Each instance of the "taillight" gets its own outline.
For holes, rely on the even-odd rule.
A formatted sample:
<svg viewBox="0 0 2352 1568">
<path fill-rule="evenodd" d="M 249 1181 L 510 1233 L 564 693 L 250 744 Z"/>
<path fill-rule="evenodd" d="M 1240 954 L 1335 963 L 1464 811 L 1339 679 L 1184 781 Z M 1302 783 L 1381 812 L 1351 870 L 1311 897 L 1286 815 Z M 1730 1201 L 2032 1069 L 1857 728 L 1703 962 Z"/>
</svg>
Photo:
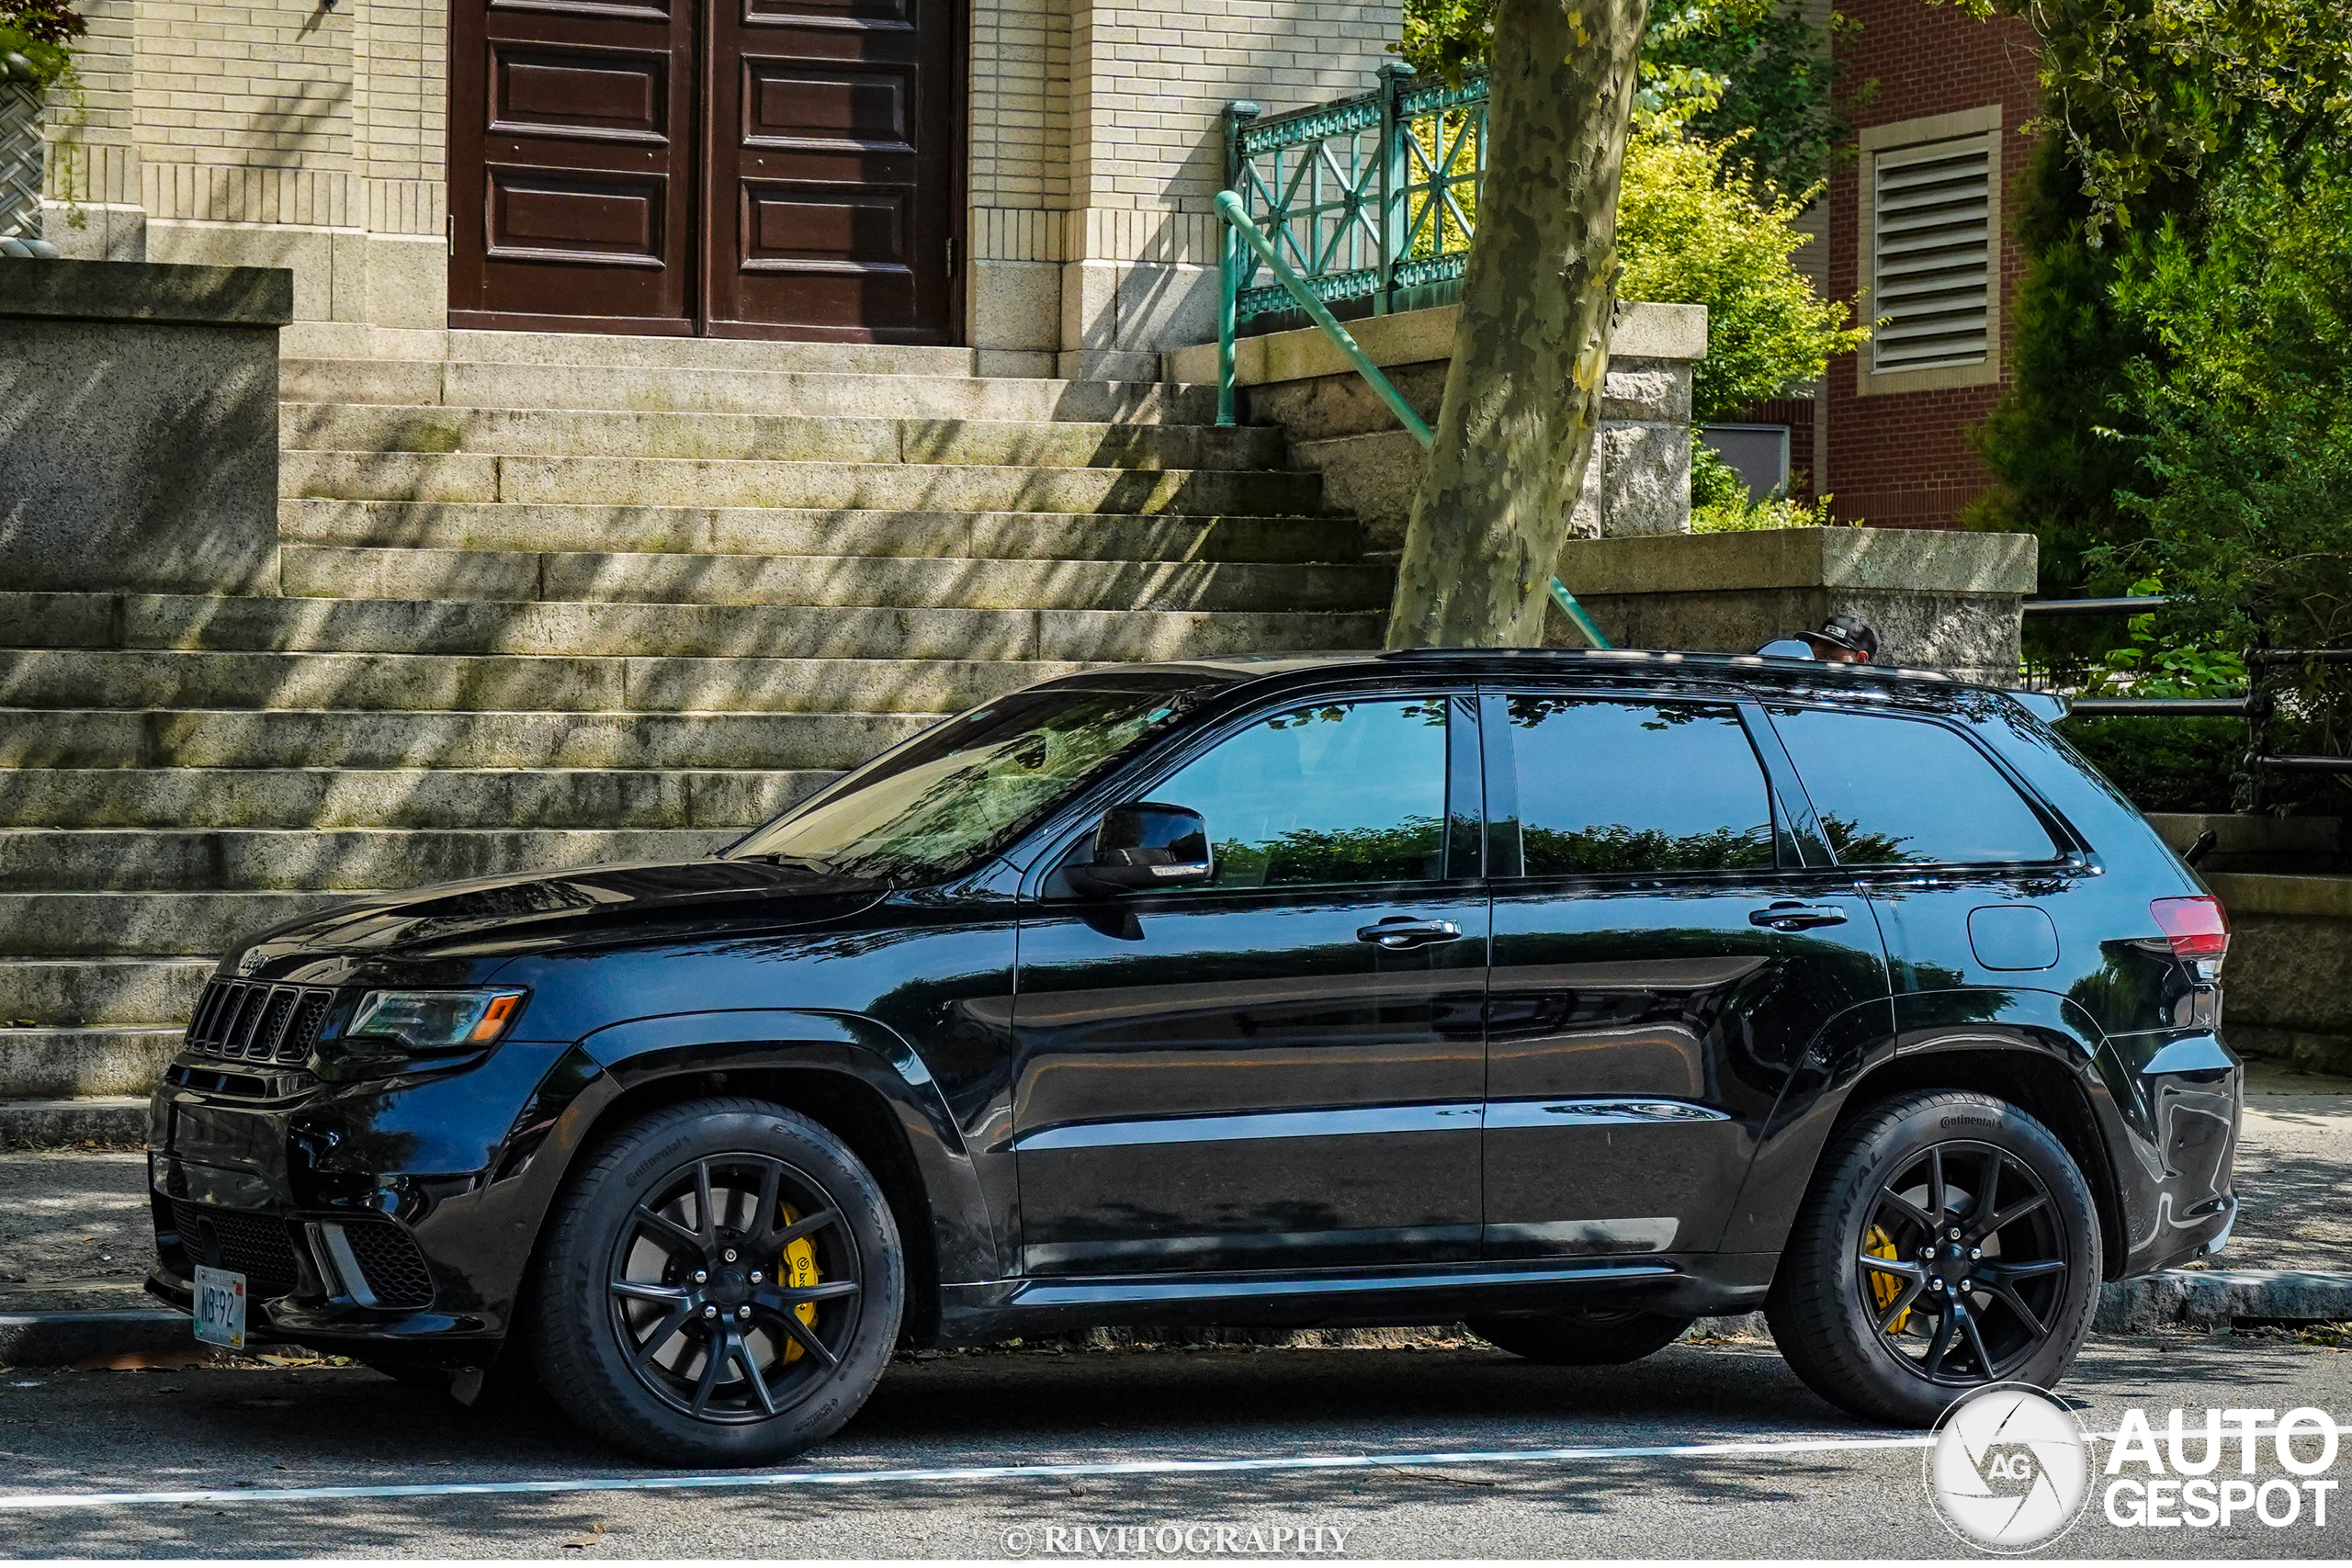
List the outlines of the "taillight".
<svg viewBox="0 0 2352 1568">
<path fill-rule="evenodd" d="M 2225 955 L 2229 941 L 2229 925 L 2221 901 L 2208 895 L 2155 899 L 2150 905 L 2151 912 L 2177 959 L 2219 959 Z"/>
</svg>

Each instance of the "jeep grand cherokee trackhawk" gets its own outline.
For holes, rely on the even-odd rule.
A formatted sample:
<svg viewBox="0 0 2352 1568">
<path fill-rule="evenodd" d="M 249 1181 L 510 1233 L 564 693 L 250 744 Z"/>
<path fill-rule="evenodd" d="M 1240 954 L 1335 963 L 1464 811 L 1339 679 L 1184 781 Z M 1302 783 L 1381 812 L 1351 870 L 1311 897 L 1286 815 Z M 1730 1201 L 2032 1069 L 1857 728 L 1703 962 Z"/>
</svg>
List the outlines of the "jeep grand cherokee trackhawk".
<svg viewBox="0 0 2352 1568">
<path fill-rule="evenodd" d="M 1102 670 L 1017 690 L 899 745 L 711 859 L 490 879 L 365 899 L 264 935 L 224 960 L 153 1102 L 149 1145 L 163 1297 L 250 1303 L 250 1331 L 413 1373 L 523 1364 L 592 1432 L 671 1464 L 768 1462 L 825 1438 L 859 1409 L 899 1343 L 961 1344 L 1105 1325 L 1403 1325 L 1453 1321 L 1541 1362 L 1623 1363 L 1667 1346 L 1698 1315 L 1762 1310 L 1804 1381 L 1858 1416 L 1918 1424 L 1983 1381 L 2056 1382 L 2079 1349 L 2101 1283 L 2218 1250 L 2230 1231 L 2241 1070 L 2217 1034 L 2223 911 L 2143 819 L 2017 696 L 1928 675 L 1788 660 L 1621 652 L 1463 651 L 1209 660 Z"/>
</svg>

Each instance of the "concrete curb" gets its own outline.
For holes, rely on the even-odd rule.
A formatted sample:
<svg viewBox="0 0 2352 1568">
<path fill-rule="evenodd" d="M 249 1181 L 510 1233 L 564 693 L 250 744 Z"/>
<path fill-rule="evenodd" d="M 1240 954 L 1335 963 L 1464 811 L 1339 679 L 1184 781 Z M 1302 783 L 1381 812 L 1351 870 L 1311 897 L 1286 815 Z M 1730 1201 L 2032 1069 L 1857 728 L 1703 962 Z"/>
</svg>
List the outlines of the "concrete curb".
<svg viewBox="0 0 2352 1568">
<path fill-rule="evenodd" d="M 196 1348 L 188 1314 L 162 1309 L 39 1313 L 0 1314 L 0 1365 L 17 1367 L 61 1367 L 98 1357 Z"/>
<path fill-rule="evenodd" d="M 2164 1326 L 2222 1328 L 2240 1321 L 2352 1322 L 2352 1273 L 2280 1270 L 2170 1270 L 2105 1285 L 2094 1331 L 2104 1334 L 2138 1333 Z M 189 1348 L 194 1345 L 187 1314 L 159 1309 L 0 1314 L 0 1366 L 65 1366 L 95 1357 Z M 1769 1333 L 1761 1314 L 1702 1320 L 1702 1331 L 1716 1335 Z"/>
<path fill-rule="evenodd" d="M 2104 1285 L 2095 1328 L 2101 1333 L 2130 1333 L 2175 1325 L 2209 1328 L 2226 1327 L 2240 1320 L 2308 1322 L 2352 1321 L 2352 1273 L 2265 1269 L 2222 1270 L 2176 1269 Z"/>
<path fill-rule="evenodd" d="M 86 1142 L 112 1145 L 142 1144 L 147 1133 L 147 1100 L 141 1096 L 73 1100 L 0 1101 L 0 1149 L 27 1149 L 66 1146 Z"/>
</svg>

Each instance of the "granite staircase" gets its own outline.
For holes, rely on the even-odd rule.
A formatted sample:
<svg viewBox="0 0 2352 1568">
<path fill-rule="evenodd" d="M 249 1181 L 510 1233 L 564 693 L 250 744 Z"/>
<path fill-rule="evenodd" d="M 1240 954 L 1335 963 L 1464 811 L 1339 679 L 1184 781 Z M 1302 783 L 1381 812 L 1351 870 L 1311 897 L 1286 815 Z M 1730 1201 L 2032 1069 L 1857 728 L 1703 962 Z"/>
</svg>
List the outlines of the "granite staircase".
<svg viewBox="0 0 2352 1568">
<path fill-rule="evenodd" d="M 876 750 L 996 692 L 1094 663 L 1244 650 L 1375 646 L 1391 584 L 1349 518 L 1324 513 L 1317 475 L 1289 470 L 1279 431 L 1214 428 L 1212 388 L 978 378 L 969 351 L 457 333 L 361 343 L 296 327 L 282 368 L 279 593 L 232 597 L 0 592 L 0 1145 L 136 1139 L 151 1089 L 216 957 L 240 935 L 366 892 L 530 868 L 706 852 Z"/>
</svg>

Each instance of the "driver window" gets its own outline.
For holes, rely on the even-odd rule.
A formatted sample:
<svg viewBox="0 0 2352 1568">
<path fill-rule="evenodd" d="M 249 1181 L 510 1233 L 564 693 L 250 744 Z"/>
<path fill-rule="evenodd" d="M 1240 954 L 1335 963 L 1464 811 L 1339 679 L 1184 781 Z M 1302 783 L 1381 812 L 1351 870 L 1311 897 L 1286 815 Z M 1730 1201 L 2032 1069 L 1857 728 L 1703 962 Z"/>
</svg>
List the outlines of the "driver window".
<svg viewBox="0 0 2352 1568">
<path fill-rule="evenodd" d="M 1434 880 L 1443 876 L 1447 705 L 1442 697 L 1346 701 L 1302 706 L 1271 716 L 1233 736 L 1151 790 L 1151 799 L 1198 810 L 1205 819 L 1217 866 L 1211 886 L 1227 888 Z"/>
</svg>

